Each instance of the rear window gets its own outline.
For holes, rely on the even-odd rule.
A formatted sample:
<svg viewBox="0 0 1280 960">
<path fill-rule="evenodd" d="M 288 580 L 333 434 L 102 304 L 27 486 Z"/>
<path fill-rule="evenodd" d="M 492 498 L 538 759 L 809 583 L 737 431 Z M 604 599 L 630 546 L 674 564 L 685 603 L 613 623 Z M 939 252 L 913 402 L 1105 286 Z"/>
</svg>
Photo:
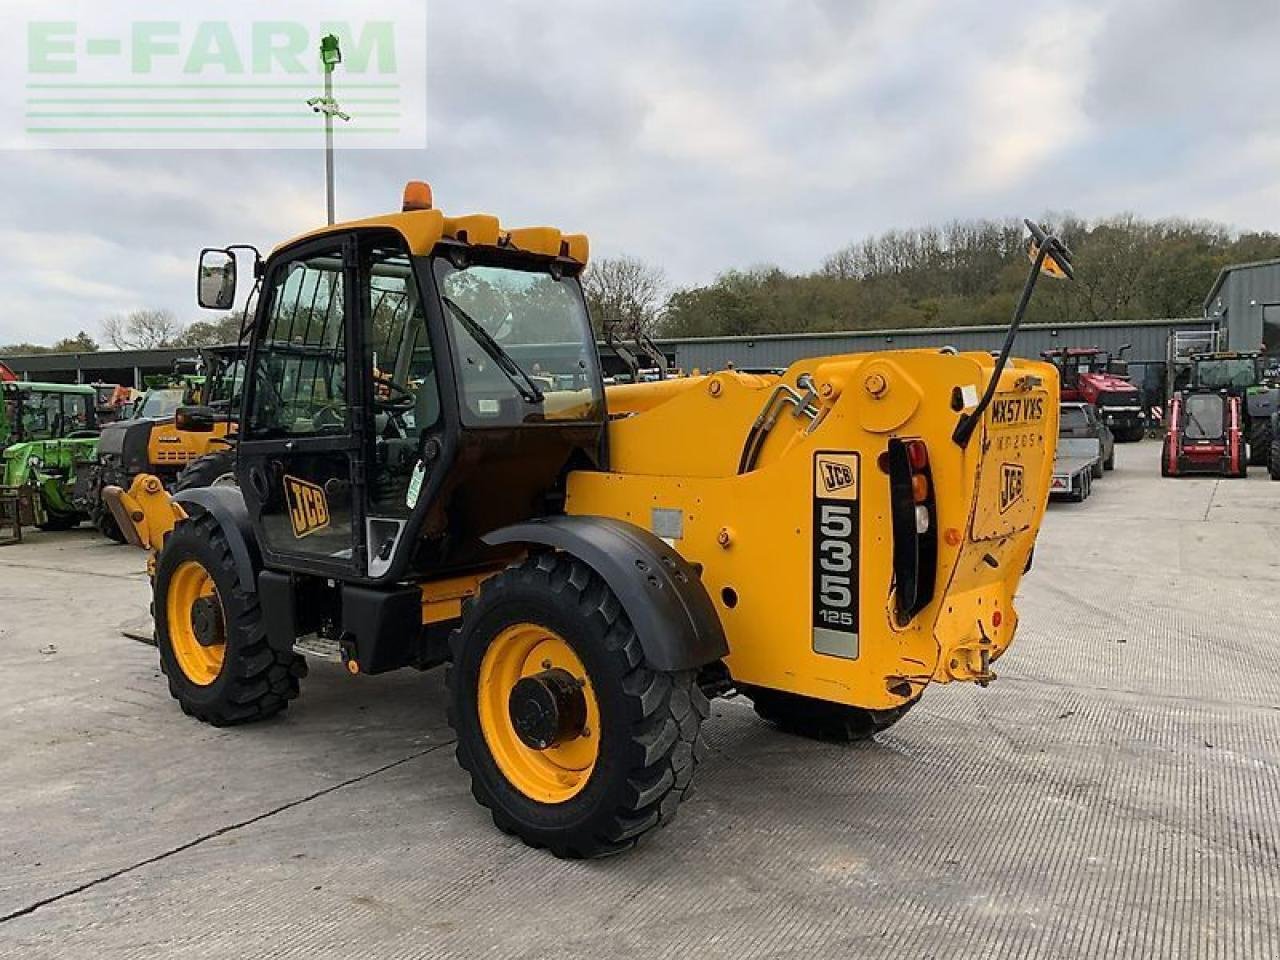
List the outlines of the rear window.
<svg viewBox="0 0 1280 960">
<path fill-rule="evenodd" d="M 1085 409 L 1078 407 L 1065 407 L 1061 409 L 1060 426 L 1060 431 L 1072 431 L 1088 429 L 1089 424 Z"/>
</svg>

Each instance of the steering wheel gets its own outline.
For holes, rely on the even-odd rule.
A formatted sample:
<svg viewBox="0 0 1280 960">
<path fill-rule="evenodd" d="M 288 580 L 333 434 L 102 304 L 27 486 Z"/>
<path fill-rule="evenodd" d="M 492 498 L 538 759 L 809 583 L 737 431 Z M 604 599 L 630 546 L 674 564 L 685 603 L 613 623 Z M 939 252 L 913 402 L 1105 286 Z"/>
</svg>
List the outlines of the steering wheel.
<svg viewBox="0 0 1280 960">
<path fill-rule="evenodd" d="M 396 412 L 402 412 L 410 409 L 416 404 L 416 394 L 412 390 L 388 377 L 375 378 L 374 389 L 374 406 L 380 409 Z M 378 390 L 385 388 L 390 395 L 385 398 L 378 396 Z"/>
<path fill-rule="evenodd" d="M 345 429 L 346 424 L 342 404 L 331 404 L 319 409 L 312 417 L 312 423 L 317 433 L 334 432 L 339 432 Z"/>
</svg>

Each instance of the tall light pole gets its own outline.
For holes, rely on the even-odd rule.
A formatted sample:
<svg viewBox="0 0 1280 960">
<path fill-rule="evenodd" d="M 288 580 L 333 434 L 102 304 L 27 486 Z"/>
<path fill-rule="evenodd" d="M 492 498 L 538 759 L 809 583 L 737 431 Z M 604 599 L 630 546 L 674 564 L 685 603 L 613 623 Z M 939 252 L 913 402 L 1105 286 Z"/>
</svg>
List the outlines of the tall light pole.
<svg viewBox="0 0 1280 960">
<path fill-rule="evenodd" d="M 333 150 L 333 120 L 335 116 L 344 121 L 350 121 L 350 116 L 342 111 L 332 95 L 332 76 L 334 68 L 343 61 L 337 36 L 330 34 L 322 38 L 320 48 L 321 60 L 324 72 L 324 93 L 322 97 L 311 98 L 307 102 L 314 112 L 323 114 L 325 118 L 325 155 L 327 214 L 328 223 L 332 225 L 335 221 L 334 161 Z"/>
</svg>

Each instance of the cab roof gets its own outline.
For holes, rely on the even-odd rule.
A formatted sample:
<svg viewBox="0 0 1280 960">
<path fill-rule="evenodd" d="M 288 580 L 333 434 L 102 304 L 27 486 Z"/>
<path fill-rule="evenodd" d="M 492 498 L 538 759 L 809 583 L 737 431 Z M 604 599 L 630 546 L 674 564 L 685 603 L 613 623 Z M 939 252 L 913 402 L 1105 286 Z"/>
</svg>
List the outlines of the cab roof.
<svg viewBox="0 0 1280 960">
<path fill-rule="evenodd" d="M 430 186 L 420 181 L 412 181 L 406 186 L 401 212 L 334 224 L 302 234 L 277 247 L 276 251 L 301 241 L 356 229 L 383 228 L 399 232 L 412 255 L 428 255 L 442 240 L 477 247 L 511 250 L 552 259 L 561 258 L 585 266 L 589 257 L 589 239 L 584 233 L 569 234 L 550 226 L 510 227 L 503 226 L 497 217 L 489 214 L 474 214 L 452 217 L 433 207 Z"/>
<path fill-rule="evenodd" d="M 96 397 L 96 392 L 93 386 L 88 384 L 73 384 L 26 381 L 2 381 L 0 385 L 3 389 L 19 390 L 25 392 L 60 393 L 78 395 L 88 395 Z"/>
</svg>

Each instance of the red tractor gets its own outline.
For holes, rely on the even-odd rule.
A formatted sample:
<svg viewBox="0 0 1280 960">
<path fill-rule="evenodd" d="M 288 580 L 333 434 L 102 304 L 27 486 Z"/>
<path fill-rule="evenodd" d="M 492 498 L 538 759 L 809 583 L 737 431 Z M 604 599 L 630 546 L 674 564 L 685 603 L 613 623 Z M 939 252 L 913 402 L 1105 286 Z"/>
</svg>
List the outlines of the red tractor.
<svg viewBox="0 0 1280 960">
<path fill-rule="evenodd" d="M 1238 394 L 1204 388 L 1189 387 L 1173 395 L 1170 402 L 1161 460 L 1161 474 L 1166 477 L 1195 473 L 1237 478 L 1246 477 L 1248 461 L 1243 420 L 1242 398 Z"/>
<path fill-rule="evenodd" d="M 1111 430 L 1117 441 L 1130 442 L 1141 440 L 1145 431 L 1140 390 L 1127 379 L 1127 362 L 1122 358 L 1127 345 L 1120 350 L 1120 356 L 1113 358 L 1105 351 L 1097 347 L 1079 348 L 1055 348 L 1041 352 L 1042 358 L 1054 364 L 1059 369 L 1061 384 L 1061 400 L 1090 403 L 1095 407 L 1101 419 Z"/>
<path fill-rule="evenodd" d="M 0 382 L 16 382 L 18 378 L 9 367 L 0 360 Z"/>
</svg>

